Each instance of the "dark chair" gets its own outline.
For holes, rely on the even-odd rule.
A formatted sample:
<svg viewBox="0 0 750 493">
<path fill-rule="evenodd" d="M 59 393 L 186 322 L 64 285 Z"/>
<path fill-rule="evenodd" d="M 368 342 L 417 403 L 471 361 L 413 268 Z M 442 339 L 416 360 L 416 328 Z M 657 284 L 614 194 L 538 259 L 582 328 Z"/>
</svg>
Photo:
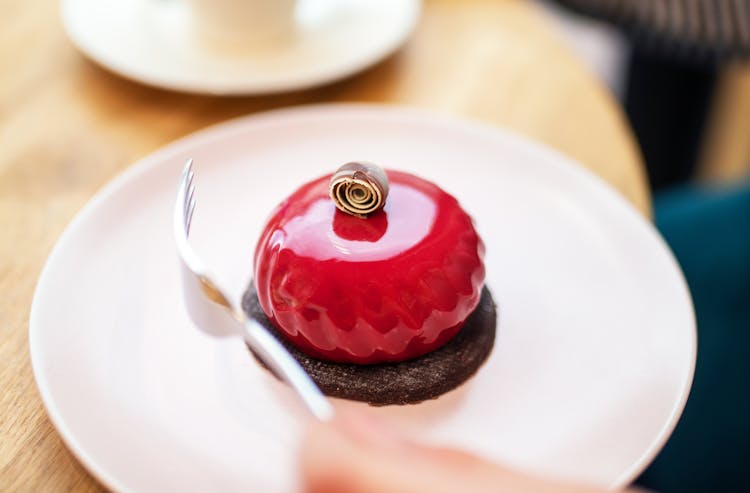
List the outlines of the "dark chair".
<svg viewBox="0 0 750 493">
<path fill-rule="evenodd" d="M 710 109 L 719 67 L 728 59 L 750 57 L 750 0 L 556 0 L 576 12 L 613 23 L 626 33 L 633 46 L 626 83 L 625 108 L 642 149 L 652 187 L 657 190 L 686 180 L 692 176 L 700 150 L 707 115 Z"/>
</svg>

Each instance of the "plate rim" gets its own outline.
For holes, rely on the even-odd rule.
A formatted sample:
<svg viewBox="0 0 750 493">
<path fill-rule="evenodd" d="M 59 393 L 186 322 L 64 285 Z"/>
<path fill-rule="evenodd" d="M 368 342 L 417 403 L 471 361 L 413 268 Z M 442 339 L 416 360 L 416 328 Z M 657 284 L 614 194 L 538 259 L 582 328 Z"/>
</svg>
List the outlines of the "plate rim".
<svg viewBox="0 0 750 493">
<path fill-rule="evenodd" d="M 79 442 L 64 420 L 52 396 L 50 385 L 42 369 L 38 348 L 41 328 L 37 322 L 43 292 L 52 266 L 60 256 L 64 245 L 82 224 L 115 192 L 158 166 L 170 156 L 178 155 L 184 148 L 199 146 L 218 137 L 244 132 L 246 127 L 286 119 L 293 120 L 300 117 L 359 116 L 365 114 L 418 121 L 427 121 L 462 130 L 495 140 L 515 140 L 544 157 L 548 165 L 559 166 L 576 175 L 597 193 L 608 195 L 622 212 L 638 222 L 640 228 L 657 242 L 677 275 L 678 287 L 689 308 L 690 333 L 688 339 L 690 365 L 679 397 L 674 403 L 668 418 L 642 455 L 626 470 L 607 487 L 614 489 L 624 487 L 640 475 L 662 449 L 677 425 L 684 409 L 693 384 L 697 354 L 697 330 L 694 304 L 683 272 L 669 246 L 653 225 L 615 188 L 588 169 L 563 153 L 529 137 L 509 129 L 474 119 L 433 110 L 393 104 L 351 103 L 325 103 L 286 107 L 246 115 L 219 122 L 190 133 L 171 142 L 140 158 L 115 175 L 90 198 L 68 223 L 50 251 L 36 284 L 30 309 L 28 335 L 29 353 L 34 379 L 47 415 L 66 446 L 85 469 L 103 485 L 116 491 L 128 489 L 92 457 Z"/>
<path fill-rule="evenodd" d="M 101 49 L 93 48 L 82 39 L 80 32 L 72 27 L 71 15 L 71 5 L 82 0 L 60 0 L 59 17 L 67 38 L 81 55 L 110 73 L 147 86 L 188 94 L 222 96 L 257 96 L 279 94 L 313 88 L 328 85 L 355 75 L 381 62 L 394 53 L 405 44 L 408 39 L 415 31 L 421 17 L 422 7 L 422 0 L 401 0 L 404 4 L 404 11 L 411 10 L 412 14 L 404 29 L 377 50 L 367 53 L 356 62 L 341 66 L 327 72 L 315 72 L 307 76 L 290 78 L 282 82 L 258 83 L 248 83 L 240 81 L 219 84 L 194 80 L 177 80 L 137 70 Z"/>
</svg>

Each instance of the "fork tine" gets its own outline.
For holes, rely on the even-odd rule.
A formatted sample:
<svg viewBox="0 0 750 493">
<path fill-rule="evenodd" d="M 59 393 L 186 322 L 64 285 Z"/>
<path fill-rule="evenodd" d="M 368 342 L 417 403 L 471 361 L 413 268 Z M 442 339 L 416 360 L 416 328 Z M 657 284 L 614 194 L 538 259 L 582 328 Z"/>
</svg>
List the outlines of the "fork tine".
<svg viewBox="0 0 750 493">
<path fill-rule="evenodd" d="M 189 185 L 185 196 L 185 200 L 183 206 L 183 218 L 186 225 L 188 221 L 188 216 L 192 214 L 191 211 L 191 206 L 195 201 L 195 189 L 196 189 L 195 185 Z"/>
<path fill-rule="evenodd" d="M 195 192 L 196 188 L 193 182 L 195 175 L 193 168 L 193 160 L 189 158 L 184 169 L 184 184 L 186 191 L 182 207 L 182 217 L 186 235 L 189 233 L 192 218 L 196 203 L 195 196 Z"/>
<path fill-rule="evenodd" d="M 186 172 L 192 171 L 194 162 L 192 158 L 188 158 L 186 162 L 185 166 L 183 169 L 183 173 L 188 173 Z"/>
<path fill-rule="evenodd" d="M 191 198 L 190 203 L 188 207 L 185 225 L 186 234 L 189 234 L 192 218 L 196 203 L 196 199 L 195 198 Z"/>
<path fill-rule="evenodd" d="M 181 181 L 181 186 L 185 186 L 186 193 L 183 199 L 182 209 L 183 215 L 187 209 L 193 192 L 190 189 L 194 187 L 193 182 L 194 178 L 193 163 L 193 159 L 191 158 L 187 160 L 187 161 L 183 169 L 183 173 Z"/>
<path fill-rule="evenodd" d="M 195 190 L 195 186 L 193 183 L 194 174 L 191 170 L 186 177 L 186 181 L 185 185 L 186 189 L 186 193 L 184 198 L 183 209 L 182 209 L 184 214 L 186 212 L 194 194 Z"/>
</svg>

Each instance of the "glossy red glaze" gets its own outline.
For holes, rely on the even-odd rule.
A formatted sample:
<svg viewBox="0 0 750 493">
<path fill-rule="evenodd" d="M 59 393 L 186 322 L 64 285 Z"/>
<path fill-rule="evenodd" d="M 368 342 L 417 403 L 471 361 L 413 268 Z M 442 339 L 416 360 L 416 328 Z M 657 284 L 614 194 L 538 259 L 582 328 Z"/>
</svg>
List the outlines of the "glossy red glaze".
<svg viewBox="0 0 750 493">
<path fill-rule="evenodd" d="M 328 175 L 301 187 L 277 208 L 263 231 L 255 252 L 255 283 L 261 307 L 283 334 L 302 351 L 323 359 L 364 364 L 411 359 L 437 348 L 453 337 L 477 304 L 484 279 L 483 246 L 469 217 L 454 198 L 433 184 L 409 174 L 389 170 L 390 191 L 385 208 L 365 219 L 348 215 L 336 209 L 328 194 Z"/>
</svg>

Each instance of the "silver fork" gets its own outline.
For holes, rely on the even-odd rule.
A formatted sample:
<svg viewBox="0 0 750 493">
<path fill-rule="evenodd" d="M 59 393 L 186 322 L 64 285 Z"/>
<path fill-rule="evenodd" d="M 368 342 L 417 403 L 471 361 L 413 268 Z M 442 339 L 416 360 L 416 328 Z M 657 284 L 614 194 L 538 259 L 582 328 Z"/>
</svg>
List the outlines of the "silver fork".
<svg viewBox="0 0 750 493">
<path fill-rule="evenodd" d="M 321 420 L 330 420 L 333 415 L 333 408 L 310 377 L 279 341 L 254 319 L 247 316 L 243 310 L 230 302 L 228 297 L 208 275 L 207 270 L 190 245 L 188 239 L 192 217 L 196 206 L 193 163 L 191 158 L 185 165 L 180 181 L 173 217 L 174 235 L 181 263 L 183 293 L 188 312 L 194 324 L 210 335 L 217 337 L 237 336 L 242 337 L 261 361 L 277 375 L 288 383 L 311 414 Z"/>
</svg>

